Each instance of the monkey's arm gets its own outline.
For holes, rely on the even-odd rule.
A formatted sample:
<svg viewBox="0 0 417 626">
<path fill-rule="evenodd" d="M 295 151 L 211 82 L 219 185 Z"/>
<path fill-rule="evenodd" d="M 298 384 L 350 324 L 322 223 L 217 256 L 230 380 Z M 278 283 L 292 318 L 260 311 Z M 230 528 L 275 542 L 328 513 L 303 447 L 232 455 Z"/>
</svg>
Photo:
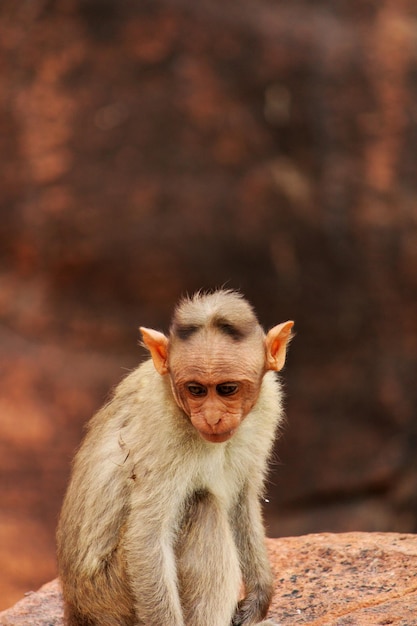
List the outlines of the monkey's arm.
<svg viewBox="0 0 417 626">
<path fill-rule="evenodd" d="M 252 624 L 262 619 L 266 616 L 272 598 L 273 588 L 273 578 L 266 550 L 264 539 L 264 530 L 259 500 L 254 488 L 247 484 L 235 508 L 233 526 L 236 531 L 236 543 L 238 548 L 245 590 L 245 598 L 240 601 L 232 622 L 232 626 L 242 626 L 246 624 Z"/>
<path fill-rule="evenodd" d="M 132 507 L 124 540 L 124 549 L 127 556 L 127 564 L 128 574 L 134 599 L 136 614 L 140 623 L 149 626 L 160 626 L 165 623 L 174 626 L 184 626 L 184 620 L 179 597 L 176 564 L 173 545 L 174 541 L 172 526 L 168 518 L 169 514 L 161 501 L 148 507 L 143 502 Z"/>
<path fill-rule="evenodd" d="M 116 462 L 104 462 L 91 444 L 91 438 L 87 438 L 85 445 L 79 452 L 74 464 L 73 473 L 63 504 L 57 533 L 59 564 L 64 571 L 73 573 L 75 580 L 80 577 L 93 578 L 110 560 L 120 541 L 120 531 L 125 522 L 129 491 L 125 481 L 118 475 Z"/>
</svg>

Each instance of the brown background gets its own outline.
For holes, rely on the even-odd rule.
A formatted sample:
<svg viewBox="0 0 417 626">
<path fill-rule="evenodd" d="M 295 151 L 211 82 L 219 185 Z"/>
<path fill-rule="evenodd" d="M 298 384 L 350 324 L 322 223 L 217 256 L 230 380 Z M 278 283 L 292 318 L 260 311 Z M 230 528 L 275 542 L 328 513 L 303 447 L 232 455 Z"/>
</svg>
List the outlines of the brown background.
<svg viewBox="0 0 417 626">
<path fill-rule="evenodd" d="M 265 327 L 294 317 L 297 333 L 284 372 L 288 422 L 278 446 L 265 511 L 271 536 L 321 531 L 374 530 L 417 531 L 417 156 L 417 7 L 413 0 L 236 1 L 196 0 L 2 0 L 0 7 L 0 433 L 0 609 L 55 575 L 54 529 L 73 454 L 84 424 L 127 370 L 144 357 L 137 345 L 139 324 L 165 329 L 174 303 L 183 292 L 223 285 L 241 289 L 255 306 Z"/>
</svg>

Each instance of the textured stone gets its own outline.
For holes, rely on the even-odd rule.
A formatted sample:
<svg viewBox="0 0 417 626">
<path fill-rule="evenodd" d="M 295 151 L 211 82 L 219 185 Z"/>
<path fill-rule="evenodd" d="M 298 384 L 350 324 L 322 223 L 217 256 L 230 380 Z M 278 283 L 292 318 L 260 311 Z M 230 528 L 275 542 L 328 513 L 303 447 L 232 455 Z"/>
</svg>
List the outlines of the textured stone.
<svg viewBox="0 0 417 626">
<path fill-rule="evenodd" d="M 332 534 L 327 533 L 268 541 L 272 563 L 274 567 L 276 584 L 271 613 L 282 626 L 294 626 L 298 624 L 313 626 L 356 626 L 392 624 L 407 626 L 417 625 L 417 536 L 384 533 L 354 533 Z"/>
<path fill-rule="evenodd" d="M 63 624 L 63 607 L 62 598 L 59 581 L 56 579 L 41 587 L 40 591 L 27 593 L 25 598 L 16 603 L 13 607 L 0 613 L 0 626 L 59 626 Z"/>
<path fill-rule="evenodd" d="M 388 625 L 405 626 L 417 626 L 417 536 L 388 533 L 347 533 L 343 534 L 320 534 L 268 540 L 268 548 L 275 575 L 275 592 L 269 616 L 281 626 L 384 626 Z M 54 580 L 41 588 L 38 592 L 29 594 L 12 608 L 0 613 L 0 626 L 62 626 L 62 600 L 58 581 Z"/>
</svg>

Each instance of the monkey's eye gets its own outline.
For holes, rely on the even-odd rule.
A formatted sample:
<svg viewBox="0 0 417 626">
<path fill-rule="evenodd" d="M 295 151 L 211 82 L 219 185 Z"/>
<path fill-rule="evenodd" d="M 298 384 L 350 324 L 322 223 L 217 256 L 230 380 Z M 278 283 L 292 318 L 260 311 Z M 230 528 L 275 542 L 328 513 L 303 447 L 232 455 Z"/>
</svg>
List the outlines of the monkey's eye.
<svg viewBox="0 0 417 626">
<path fill-rule="evenodd" d="M 238 390 L 238 384 L 236 383 L 221 383 L 223 384 L 218 384 L 216 387 L 216 391 L 218 395 L 223 396 L 230 396 L 235 394 Z"/>
<path fill-rule="evenodd" d="M 206 387 L 200 384 L 196 383 L 190 383 L 187 385 L 187 389 L 190 394 L 195 397 L 202 397 L 206 395 L 207 391 Z"/>
</svg>

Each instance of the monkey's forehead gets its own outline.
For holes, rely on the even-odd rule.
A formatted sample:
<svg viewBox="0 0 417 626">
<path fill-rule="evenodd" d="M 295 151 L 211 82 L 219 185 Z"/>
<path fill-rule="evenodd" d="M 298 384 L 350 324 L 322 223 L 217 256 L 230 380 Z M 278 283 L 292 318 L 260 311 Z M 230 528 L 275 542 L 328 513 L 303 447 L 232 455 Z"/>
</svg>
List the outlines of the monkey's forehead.
<svg viewBox="0 0 417 626">
<path fill-rule="evenodd" d="M 169 363 L 170 369 L 175 379 L 190 380 L 206 380 L 213 383 L 228 380 L 258 380 L 264 369 L 264 348 L 262 344 L 253 345 L 249 342 L 240 343 L 225 339 L 201 340 L 184 342 L 180 345 L 176 344 L 169 356 Z"/>
<path fill-rule="evenodd" d="M 240 382 L 248 382 L 252 381 L 257 382 L 261 373 L 259 368 L 250 363 L 241 363 L 228 365 L 222 362 L 196 362 L 182 366 L 175 364 L 169 368 L 172 376 L 175 381 L 189 382 L 193 381 L 208 384 L 217 384 L 229 381 Z"/>
</svg>

